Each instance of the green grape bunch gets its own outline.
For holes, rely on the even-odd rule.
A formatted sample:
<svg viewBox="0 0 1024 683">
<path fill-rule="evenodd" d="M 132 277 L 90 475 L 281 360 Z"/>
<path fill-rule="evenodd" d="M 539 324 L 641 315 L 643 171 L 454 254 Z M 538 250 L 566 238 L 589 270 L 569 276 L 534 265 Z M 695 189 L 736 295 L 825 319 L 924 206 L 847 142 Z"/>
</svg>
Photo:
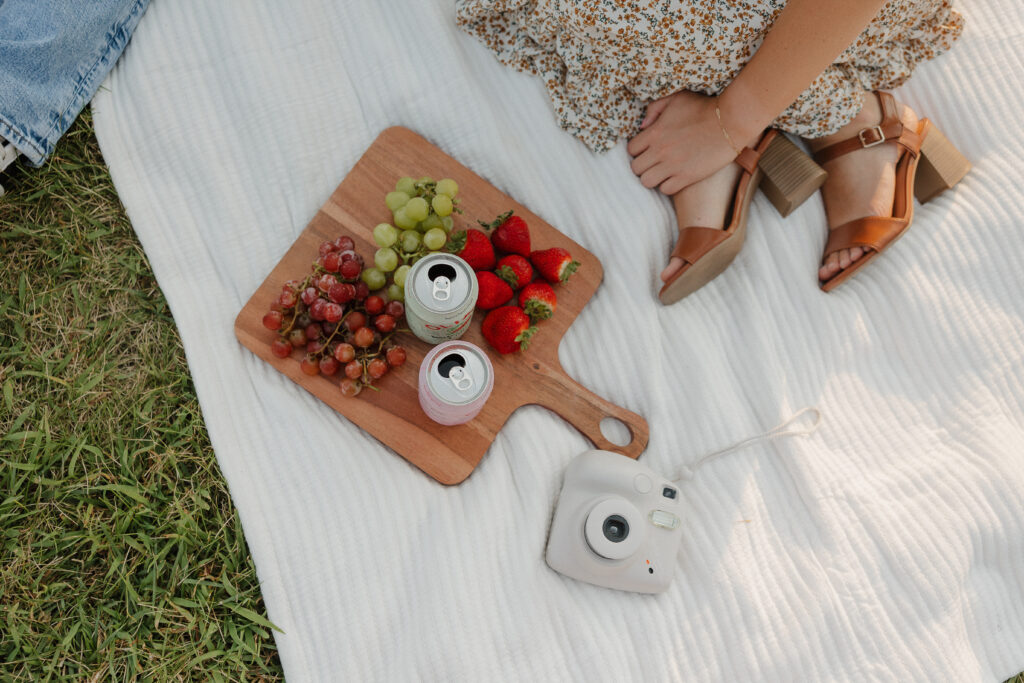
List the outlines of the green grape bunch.
<svg viewBox="0 0 1024 683">
<path fill-rule="evenodd" d="M 427 254 L 443 249 L 454 226 L 452 214 L 462 212 L 457 198 L 458 184 L 448 177 L 435 182 L 431 177 L 422 177 L 416 180 L 411 177 L 403 177 L 396 182 L 395 190 L 385 195 L 385 204 L 392 213 L 393 223 L 380 223 L 373 230 L 373 238 L 378 248 L 374 255 L 373 266 L 362 273 L 363 280 L 372 288 L 385 286 L 390 276 L 392 283 L 386 287 L 389 299 L 404 301 L 404 282 L 411 265 Z"/>
<path fill-rule="evenodd" d="M 449 178 L 437 181 L 425 176 L 416 181 L 411 177 L 403 177 L 397 181 L 394 191 L 387 193 L 384 202 L 393 215 L 393 223 L 381 223 L 373 229 L 373 238 L 379 248 L 374 259 L 376 268 L 385 273 L 390 273 L 400 265 L 410 265 L 426 254 L 443 249 L 454 224 L 452 213 L 461 213 L 456 196 L 459 188 L 457 182 Z"/>
<path fill-rule="evenodd" d="M 434 228 L 442 228 L 449 233 L 453 224 L 451 217 L 453 213 L 461 213 L 456 197 L 459 185 L 449 177 L 438 181 L 426 176 L 416 180 L 409 176 L 398 179 L 394 191 L 388 193 L 385 198 L 385 203 L 393 215 L 394 225 L 403 230 L 415 229 L 421 232 Z"/>
</svg>

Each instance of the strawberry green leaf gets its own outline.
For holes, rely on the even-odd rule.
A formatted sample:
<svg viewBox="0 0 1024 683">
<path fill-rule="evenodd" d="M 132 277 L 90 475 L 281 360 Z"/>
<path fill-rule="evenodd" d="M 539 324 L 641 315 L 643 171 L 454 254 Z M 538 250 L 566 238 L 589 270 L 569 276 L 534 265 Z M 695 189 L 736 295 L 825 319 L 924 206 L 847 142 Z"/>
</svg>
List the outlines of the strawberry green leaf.
<svg viewBox="0 0 1024 683">
<path fill-rule="evenodd" d="M 520 350 L 526 350 L 532 337 L 534 336 L 538 328 L 535 326 L 531 326 L 518 334 L 513 340 L 520 343 Z"/>
<path fill-rule="evenodd" d="M 477 222 L 480 224 L 485 231 L 495 229 L 505 222 L 514 212 L 510 209 L 509 211 L 498 216 L 495 220 L 490 223 L 478 220 Z"/>
<path fill-rule="evenodd" d="M 518 287 L 518 277 L 510 266 L 505 265 L 496 270 L 495 274 L 510 285 L 514 289 Z"/>
<path fill-rule="evenodd" d="M 529 299 L 524 307 L 524 311 L 530 318 L 533 323 L 550 318 L 552 314 L 550 307 L 545 303 L 535 299 Z"/>
<path fill-rule="evenodd" d="M 449 253 L 458 254 L 464 249 L 467 241 L 467 233 L 463 231 L 449 238 L 445 248 Z"/>
<path fill-rule="evenodd" d="M 564 267 L 560 277 L 560 281 L 563 282 L 567 281 L 570 276 L 578 270 L 580 263 L 576 261 L 572 261 Z"/>
</svg>

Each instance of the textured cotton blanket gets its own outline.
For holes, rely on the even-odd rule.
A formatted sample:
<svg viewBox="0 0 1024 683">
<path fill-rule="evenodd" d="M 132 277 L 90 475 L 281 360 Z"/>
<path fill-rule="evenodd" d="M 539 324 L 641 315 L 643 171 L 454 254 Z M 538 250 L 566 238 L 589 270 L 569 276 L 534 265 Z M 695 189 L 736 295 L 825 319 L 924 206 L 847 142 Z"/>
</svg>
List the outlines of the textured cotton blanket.
<svg viewBox="0 0 1024 683">
<path fill-rule="evenodd" d="M 455 29 L 453 4 L 447 1 L 295 0 L 156 0 L 94 104 L 97 133 L 113 179 L 177 320 L 215 452 L 238 508 L 257 568 L 286 674 L 291 681 L 366 680 L 1000 680 L 1024 668 L 1024 251 L 1021 241 L 1024 143 L 1024 8 L 1018 0 L 966 4 L 967 30 L 953 52 L 925 66 L 899 95 L 942 128 L 976 165 L 956 190 L 917 210 L 914 227 L 894 247 L 832 295 L 818 291 L 816 271 L 825 238 L 824 212 L 817 196 L 783 221 L 762 196 L 753 203 L 747 245 L 728 271 L 689 299 L 668 308 L 656 302 L 655 279 L 676 234 L 670 204 L 634 180 L 623 144 L 600 157 L 557 128 L 542 82 L 500 66 L 486 49 Z M 542 555 L 563 469 L 588 443 L 555 415 L 535 406 L 515 412 L 475 473 L 459 487 L 440 486 L 238 345 L 231 329 L 237 312 L 376 135 L 391 124 L 416 130 L 594 252 L 605 264 L 605 281 L 566 336 L 559 354 L 565 369 L 588 388 L 648 418 L 652 432 L 644 463 L 668 475 L 708 453 L 775 425 L 804 405 L 818 405 L 825 419 L 814 436 L 759 444 L 711 462 L 684 486 L 685 536 L 673 587 L 657 598 L 612 591 L 569 580 L 547 568 Z"/>
</svg>

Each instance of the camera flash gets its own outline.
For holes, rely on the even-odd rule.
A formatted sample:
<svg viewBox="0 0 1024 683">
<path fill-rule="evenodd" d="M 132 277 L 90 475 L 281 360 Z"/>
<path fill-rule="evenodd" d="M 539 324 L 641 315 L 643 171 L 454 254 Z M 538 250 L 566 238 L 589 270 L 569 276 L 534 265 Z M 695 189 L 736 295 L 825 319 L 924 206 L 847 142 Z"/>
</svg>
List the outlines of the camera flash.
<svg viewBox="0 0 1024 683">
<path fill-rule="evenodd" d="M 671 530 L 677 528 L 680 523 L 680 519 L 675 515 L 669 512 L 661 510 L 655 510 L 650 513 L 650 521 L 656 526 Z"/>
</svg>

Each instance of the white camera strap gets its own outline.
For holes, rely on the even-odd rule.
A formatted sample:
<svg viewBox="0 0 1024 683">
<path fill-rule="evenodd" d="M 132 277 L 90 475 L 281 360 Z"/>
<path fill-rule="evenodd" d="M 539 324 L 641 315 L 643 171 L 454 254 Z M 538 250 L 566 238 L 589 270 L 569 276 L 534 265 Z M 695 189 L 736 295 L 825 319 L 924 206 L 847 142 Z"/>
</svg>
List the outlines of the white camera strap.
<svg viewBox="0 0 1024 683">
<path fill-rule="evenodd" d="M 777 426 L 757 436 L 746 439 L 726 448 L 707 455 L 701 458 L 692 465 L 683 467 L 674 482 L 693 479 L 697 469 L 711 460 L 720 456 L 728 454 L 755 443 L 796 436 L 807 436 L 815 432 L 821 423 L 822 415 L 818 407 L 805 407 Z M 795 422 L 806 414 L 814 414 L 813 422 L 807 427 L 796 429 L 787 429 Z"/>
</svg>

